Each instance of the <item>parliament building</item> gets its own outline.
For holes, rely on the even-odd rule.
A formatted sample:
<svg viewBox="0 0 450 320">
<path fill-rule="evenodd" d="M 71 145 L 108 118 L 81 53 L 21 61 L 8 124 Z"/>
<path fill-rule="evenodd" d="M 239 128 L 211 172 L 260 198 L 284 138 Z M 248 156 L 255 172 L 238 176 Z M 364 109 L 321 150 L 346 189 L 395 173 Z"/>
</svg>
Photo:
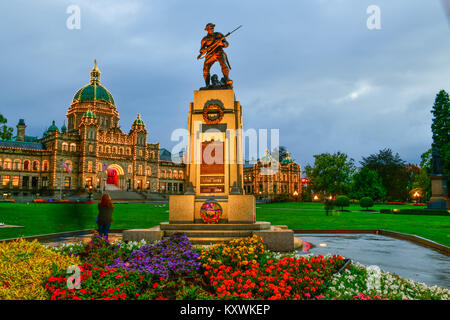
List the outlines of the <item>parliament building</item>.
<svg viewBox="0 0 450 320">
<path fill-rule="evenodd" d="M 66 114 L 67 124 L 58 129 L 54 120 L 40 138 L 26 135 L 25 119 L 20 119 L 17 125 L 17 134 L 9 141 L 0 141 L 0 190 L 11 193 L 13 196 L 41 194 L 46 196 L 63 189 L 65 194 L 91 190 L 96 191 L 135 191 L 143 193 L 159 193 L 184 194 L 186 181 L 185 166 L 181 161 L 174 162 L 169 151 L 160 147 L 158 143 L 148 143 L 148 133 L 144 122 L 139 113 L 131 126 L 131 130 L 127 133 L 123 132 L 119 125 L 119 114 L 113 96 L 100 82 L 100 72 L 96 63 L 90 74 L 90 82 L 77 91 Z M 268 159 L 262 159 L 255 164 L 244 168 L 244 192 L 271 198 L 283 193 L 289 196 L 301 194 L 300 173 L 300 166 L 287 157 L 280 164 L 280 173 L 269 177 L 260 175 L 260 169 Z"/>
</svg>

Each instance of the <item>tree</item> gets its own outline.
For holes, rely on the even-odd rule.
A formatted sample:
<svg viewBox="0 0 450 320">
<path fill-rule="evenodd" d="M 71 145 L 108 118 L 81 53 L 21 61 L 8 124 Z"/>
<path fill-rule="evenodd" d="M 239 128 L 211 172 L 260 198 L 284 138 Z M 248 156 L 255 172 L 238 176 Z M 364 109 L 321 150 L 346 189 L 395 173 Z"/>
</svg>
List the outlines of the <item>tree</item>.
<svg viewBox="0 0 450 320">
<path fill-rule="evenodd" d="M 0 127 L 0 140 L 5 141 L 11 140 L 13 132 L 13 128 L 9 127 L 6 125 L 7 121 L 7 119 L 2 116 L 4 115 L 0 114 L 0 124 L 2 124 Z"/>
<path fill-rule="evenodd" d="M 431 128 L 432 132 L 433 141 L 433 145 L 436 145 L 440 150 L 441 158 L 443 162 L 443 168 L 444 174 L 448 177 L 450 177 L 450 99 L 449 95 L 445 90 L 441 90 L 436 96 L 434 105 L 433 106 L 431 112 L 433 116 Z"/>
<path fill-rule="evenodd" d="M 346 207 L 350 206 L 350 200 L 347 196 L 343 195 L 341 195 L 337 197 L 335 201 L 335 205 L 341 208 L 341 211 L 343 211 L 344 207 Z"/>
<path fill-rule="evenodd" d="M 431 164 L 431 157 L 432 151 L 431 147 L 428 151 L 424 152 L 421 156 L 420 168 L 420 172 L 414 176 L 414 181 L 412 185 L 412 189 L 421 189 L 421 197 L 424 201 L 428 201 L 431 196 L 431 181 L 429 176 L 432 171 Z"/>
<path fill-rule="evenodd" d="M 368 197 L 364 197 L 360 199 L 360 203 L 359 201 L 361 207 L 366 209 L 368 212 L 368 208 L 373 206 L 374 204 L 374 200 L 373 202 L 372 198 Z"/>
<path fill-rule="evenodd" d="M 310 179 L 311 186 L 315 193 L 321 193 L 334 196 L 340 194 L 347 194 L 350 190 L 351 178 L 356 168 L 354 164 L 354 160 L 348 157 L 345 153 L 338 152 L 333 154 L 325 153 L 314 155 L 315 160 L 313 167 L 308 164 L 305 168 L 306 177 Z"/>
<path fill-rule="evenodd" d="M 382 183 L 386 191 L 386 196 L 390 201 L 405 200 L 408 198 L 408 187 L 409 177 L 405 165 L 405 161 L 401 159 L 398 153 L 394 155 L 391 149 L 387 148 L 387 149 L 380 150 L 378 154 L 373 154 L 365 158 L 360 162 L 362 166 L 377 172 L 378 176 L 382 179 Z"/>
<path fill-rule="evenodd" d="M 370 197 L 376 200 L 382 200 L 386 194 L 386 190 L 382 184 L 382 180 L 379 176 L 376 171 L 373 170 L 366 167 L 363 167 L 353 176 L 350 196 L 354 199 L 360 199 L 364 197 Z"/>
</svg>

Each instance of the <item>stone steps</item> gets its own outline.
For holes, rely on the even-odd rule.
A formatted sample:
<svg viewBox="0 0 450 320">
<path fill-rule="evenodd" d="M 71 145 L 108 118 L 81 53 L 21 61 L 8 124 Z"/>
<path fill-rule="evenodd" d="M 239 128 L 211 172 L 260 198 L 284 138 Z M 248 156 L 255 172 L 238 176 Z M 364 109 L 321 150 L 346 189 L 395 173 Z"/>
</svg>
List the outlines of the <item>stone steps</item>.
<svg viewBox="0 0 450 320">
<path fill-rule="evenodd" d="M 160 223 L 160 230 L 167 231 L 177 231 L 182 232 L 198 230 L 213 231 L 222 231 L 226 230 L 241 231 L 252 231 L 269 230 L 271 226 L 269 222 L 257 222 L 254 224 L 236 224 L 232 223 L 228 224 L 189 224 L 162 222 L 164 223 Z"/>
<path fill-rule="evenodd" d="M 242 238 L 240 237 L 234 237 L 218 238 L 212 237 L 214 238 L 204 237 L 202 238 L 189 238 L 189 241 L 194 245 L 209 245 L 218 243 L 230 240 Z"/>
<path fill-rule="evenodd" d="M 164 237 L 169 236 L 174 233 L 179 232 L 185 233 L 188 238 L 193 240 L 200 238 L 221 238 L 219 239 L 228 238 L 236 238 L 251 237 L 254 231 L 250 230 L 169 230 L 164 231 Z"/>
</svg>

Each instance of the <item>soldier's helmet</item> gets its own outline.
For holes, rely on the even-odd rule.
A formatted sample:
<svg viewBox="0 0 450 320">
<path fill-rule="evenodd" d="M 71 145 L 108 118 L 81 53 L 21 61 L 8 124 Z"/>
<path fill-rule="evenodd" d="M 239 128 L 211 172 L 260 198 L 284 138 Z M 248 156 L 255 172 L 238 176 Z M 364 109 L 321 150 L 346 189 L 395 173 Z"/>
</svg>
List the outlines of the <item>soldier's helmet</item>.
<svg viewBox="0 0 450 320">
<path fill-rule="evenodd" d="M 208 23 L 205 27 L 205 30 L 207 30 L 211 27 L 214 28 L 215 26 L 216 25 L 212 23 Z"/>
</svg>

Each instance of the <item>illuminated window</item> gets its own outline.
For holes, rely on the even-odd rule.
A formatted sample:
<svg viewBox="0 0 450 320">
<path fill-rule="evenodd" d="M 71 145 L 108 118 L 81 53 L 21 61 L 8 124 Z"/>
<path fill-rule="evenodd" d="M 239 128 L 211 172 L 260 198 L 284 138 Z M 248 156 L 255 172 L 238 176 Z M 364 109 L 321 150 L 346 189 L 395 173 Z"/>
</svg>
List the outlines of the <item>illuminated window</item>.
<svg viewBox="0 0 450 320">
<path fill-rule="evenodd" d="M 124 151 L 123 147 L 120 147 L 119 150 L 119 154 L 123 154 L 124 152 Z"/>
<path fill-rule="evenodd" d="M 70 160 L 66 160 L 65 162 L 67 167 L 68 167 L 71 172 L 72 170 L 72 162 Z M 65 166 L 64 168 L 64 172 L 68 172 L 67 168 Z"/>
<path fill-rule="evenodd" d="M 127 155 L 131 155 L 131 148 L 127 148 Z"/>
<path fill-rule="evenodd" d="M 93 164 L 92 161 L 88 161 L 87 166 L 87 168 L 88 172 L 92 172 L 93 168 Z"/>
<path fill-rule="evenodd" d="M 111 153 L 109 152 L 111 151 L 110 146 L 106 146 L 105 148 L 105 152 L 107 153 Z"/>
<path fill-rule="evenodd" d="M 3 169 L 7 170 L 11 170 L 12 166 L 12 162 L 10 158 L 9 160 L 8 158 L 4 160 L 4 164 Z"/>
<path fill-rule="evenodd" d="M 93 146 L 91 143 L 88 148 L 89 152 L 93 152 Z"/>
<path fill-rule="evenodd" d="M 112 153 L 116 154 L 117 152 L 117 147 L 115 146 L 113 147 L 112 148 Z"/>
<path fill-rule="evenodd" d="M 184 175 L 183 171 L 179 171 L 179 179 L 183 179 L 183 175 Z"/>
<path fill-rule="evenodd" d="M 13 169 L 16 170 L 20 170 L 21 168 L 21 160 L 19 159 L 15 159 L 13 165 Z"/>
<path fill-rule="evenodd" d="M 173 177 L 174 179 L 178 179 L 178 172 L 179 171 L 175 170 L 173 172 Z"/>
<path fill-rule="evenodd" d="M 141 150 L 139 150 L 139 156 L 143 157 L 141 156 L 143 156 L 143 151 Z"/>
<path fill-rule="evenodd" d="M 33 160 L 32 169 L 34 171 L 39 171 L 39 161 L 35 160 L 34 162 Z"/>
<path fill-rule="evenodd" d="M 151 167 L 149 166 L 147 166 L 147 175 L 150 176 L 151 176 L 152 172 Z"/>
<path fill-rule="evenodd" d="M 100 172 L 102 171 L 102 163 L 98 163 L 97 166 L 97 171 Z"/>
<path fill-rule="evenodd" d="M 3 186 L 7 186 L 10 182 L 11 180 L 11 176 L 5 176 L 5 174 L 2 178 L 2 184 Z"/>
<path fill-rule="evenodd" d="M 103 147 L 104 146 L 100 145 L 98 147 L 98 152 L 103 152 Z"/>
<path fill-rule="evenodd" d="M 62 151 L 68 151 L 68 144 L 64 142 L 63 144 L 62 142 Z"/>
<path fill-rule="evenodd" d="M 70 152 L 75 152 L 76 150 L 76 144 L 72 143 L 70 145 Z"/>
<path fill-rule="evenodd" d="M 129 165 L 128 168 L 128 174 L 132 174 L 133 171 L 132 166 L 133 165 Z"/>
<path fill-rule="evenodd" d="M 42 166 L 42 170 L 44 171 L 48 171 L 49 167 L 48 162 L 47 160 L 44 160 Z"/>
<path fill-rule="evenodd" d="M 173 170 L 169 169 L 169 179 L 173 178 L 172 177 L 172 171 Z"/>
<path fill-rule="evenodd" d="M 15 187 L 19 187 L 20 183 L 20 176 L 13 176 L 12 182 L 12 186 Z"/>
<path fill-rule="evenodd" d="M 71 177 L 65 177 L 64 184 L 64 188 L 66 189 L 70 189 L 71 183 Z"/>
<path fill-rule="evenodd" d="M 30 170 L 30 162 L 29 160 L 25 160 L 23 163 L 23 170 Z"/>
<path fill-rule="evenodd" d="M 142 165 L 139 165 L 138 168 L 138 174 L 141 175 L 143 174 L 143 169 Z"/>
</svg>

